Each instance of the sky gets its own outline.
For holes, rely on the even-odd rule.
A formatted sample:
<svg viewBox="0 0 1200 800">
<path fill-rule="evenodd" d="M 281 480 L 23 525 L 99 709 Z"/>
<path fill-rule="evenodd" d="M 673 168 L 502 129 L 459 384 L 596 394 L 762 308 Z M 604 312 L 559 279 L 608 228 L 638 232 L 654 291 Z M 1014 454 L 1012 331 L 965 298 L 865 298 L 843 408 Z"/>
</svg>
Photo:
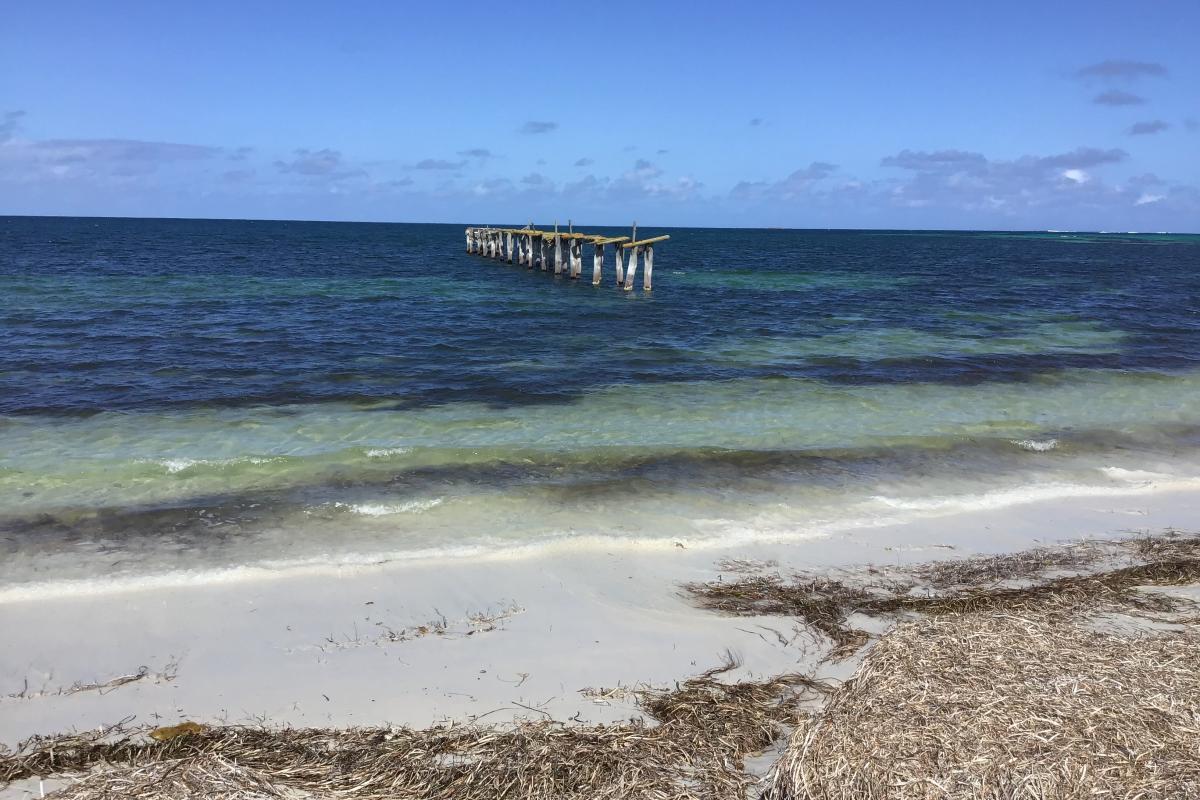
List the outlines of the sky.
<svg viewBox="0 0 1200 800">
<path fill-rule="evenodd" d="M 1200 232 L 1200 0 L 985 2 L 609 2 L 605 3 L 219 2 L 214 3 L 4 1 L 0 6 L 0 214 L 199 217 L 514 224 L 523 222 L 665 226 L 1171 231 Z"/>
</svg>

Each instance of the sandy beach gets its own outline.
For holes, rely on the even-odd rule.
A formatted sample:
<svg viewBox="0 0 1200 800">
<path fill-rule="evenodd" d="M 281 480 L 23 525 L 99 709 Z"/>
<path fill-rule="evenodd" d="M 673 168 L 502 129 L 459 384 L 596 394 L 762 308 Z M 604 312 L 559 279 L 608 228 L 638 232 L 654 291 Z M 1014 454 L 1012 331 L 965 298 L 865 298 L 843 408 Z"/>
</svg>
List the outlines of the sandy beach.
<svg viewBox="0 0 1200 800">
<path fill-rule="evenodd" d="M 742 664 L 728 679 L 758 679 L 795 671 L 838 680 L 849 676 L 856 661 L 819 665 L 828 648 L 817 634 L 794 621 L 725 616 L 696 609 L 679 590 L 684 582 L 713 580 L 769 563 L 782 569 L 829 570 L 865 565 L 889 566 L 985 553 L 1002 553 L 1079 537 L 1109 537 L 1195 525 L 1195 493 L 1147 489 L 1141 493 L 1034 502 L 997 509 L 929 517 L 916 522 L 782 544 L 765 543 L 726 549 L 647 549 L 564 545 L 535 556 L 390 564 L 272 576 L 234 573 L 150 588 L 60 585 L 58 597 L 5 598 L 0 613 L 7 644 L 0 658 L 0 740 L 11 746 L 30 735 L 89 729 L 118 722 L 167 726 L 186 720 L 212 724 L 262 723 L 294 726 L 427 725 L 443 721 L 540 719 L 593 723 L 625 720 L 639 710 L 618 692 L 605 697 L 602 690 L 643 685 L 665 686 L 718 665 L 729 650 Z"/>
</svg>

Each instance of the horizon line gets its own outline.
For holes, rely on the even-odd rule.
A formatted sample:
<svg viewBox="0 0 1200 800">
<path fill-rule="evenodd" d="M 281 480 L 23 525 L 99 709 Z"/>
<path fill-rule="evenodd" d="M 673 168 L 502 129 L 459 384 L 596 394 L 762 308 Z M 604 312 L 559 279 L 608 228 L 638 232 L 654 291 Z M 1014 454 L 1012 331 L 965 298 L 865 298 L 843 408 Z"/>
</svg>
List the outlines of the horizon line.
<svg viewBox="0 0 1200 800">
<path fill-rule="evenodd" d="M 692 225 L 642 225 L 638 227 L 693 230 L 760 230 L 871 232 L 913 232 L 1004 233 L 1043 233 L 1125 235 L 1171 235 L 1200 236 L 1200 231 L 1133 231 L 1086 229 L 978 228 L 832 227 L 745 226 Z M 0 214 L 1 219 L 65 219 L 242 222 L 346 224 L 355 225 L 409 225 L 492 226 L 492 223 L 411 221 L 349 220 L 292 218 L 195 217 L 56 214 Z M 630 227 L 625 224 L 596 224 L 591 227 L 608 228 Z"/>
</svg>

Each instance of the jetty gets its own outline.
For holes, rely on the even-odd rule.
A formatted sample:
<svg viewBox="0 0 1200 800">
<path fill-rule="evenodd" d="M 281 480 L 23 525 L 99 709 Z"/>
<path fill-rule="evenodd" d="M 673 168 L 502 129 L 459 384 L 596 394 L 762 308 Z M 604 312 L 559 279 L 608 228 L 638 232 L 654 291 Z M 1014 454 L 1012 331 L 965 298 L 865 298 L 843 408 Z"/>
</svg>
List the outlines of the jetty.
<svg viewBox="0 0 1200 800">
<path fill-rule="evenodd" d="M 633 223 L 631 236 L 615 236 L 575 232 L 569 220 L 567 231 L 560 231 L 556 221 L 553 230 L 539 230 L 531 224 L 523 228 L 466 227 L 466 252 L 510 264 L 524 265 L 528 271 L 536 269 L 572 279 L 580 279 L 583 267 L 585 244 L 592 247 L 592 282 L 595 287 L 601 285 L 606 249 L 610 244 L 614 253 L 616 285 L 626 291 L 633 290 L 640 259 L 643 263 L 643 291 L 652 291 L 653 258 L 655 245 L 668 240 L 671 236 L 665 235 L 638 240 L 637 223 Z"/>
</svg>

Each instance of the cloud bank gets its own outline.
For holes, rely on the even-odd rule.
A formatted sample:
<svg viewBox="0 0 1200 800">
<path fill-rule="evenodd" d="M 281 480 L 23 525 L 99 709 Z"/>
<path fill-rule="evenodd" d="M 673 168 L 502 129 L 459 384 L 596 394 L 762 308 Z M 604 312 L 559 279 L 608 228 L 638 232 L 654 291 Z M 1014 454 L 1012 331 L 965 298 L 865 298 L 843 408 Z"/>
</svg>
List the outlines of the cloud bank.
<svg viewBox="0 0 1200 800">
<path fill-rule="evenodd" d="M 68 213 L 279 218 L 387 219 L 417 221 L 502 221 L 514 214 L 541 220 L 565 213 L 600 224 L 634 217 L 660 224 L 774 225 L 798 227 L 893 227 L 1195 229 L 1200 218 L 1200 192 L 1193 186 L 1147 172 L 1130 172 L 1135 158 L 1122 148 L 1081 146 L 1056 152 L 997 157 L 967 148 L 900 149 L 850 168 L 816 157 L 781 166 L 777 174 L 741 177 L 711 188 L 686 169 L 673 169 L 658 160 L 630 155 L 623 168 L 599 171 L 589 156 L 555 166 L 534 165 L 546 159 L 497 158 L 492 150 L 480 147 L 459 150 L 455 159 L 431 157 L 373 161 L 356 160 L 335 147 L 298 148 L 281 155 L 247 147 L 111 138 L 23 138 L 23 113 L 11 111 L 0 115 L 0 203 L 0 213 Z M 1149 118 L 1123 129 L 1126 135 L 1140 139 L 1173 128 L 1168 121 Z"/>
</svg>

